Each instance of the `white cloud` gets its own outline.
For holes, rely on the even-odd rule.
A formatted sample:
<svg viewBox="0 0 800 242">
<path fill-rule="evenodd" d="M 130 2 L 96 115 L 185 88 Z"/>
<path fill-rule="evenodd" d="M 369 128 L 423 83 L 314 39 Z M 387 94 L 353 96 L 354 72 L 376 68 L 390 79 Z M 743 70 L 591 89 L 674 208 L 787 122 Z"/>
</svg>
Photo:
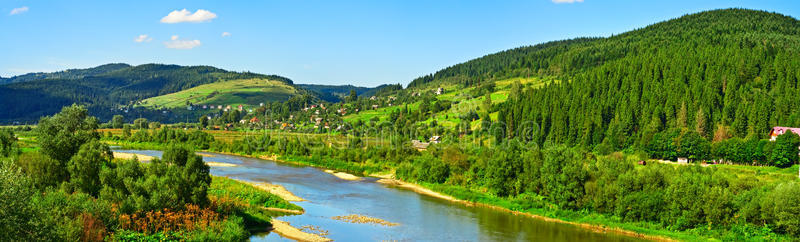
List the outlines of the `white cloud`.
<svg viewBox="0 0 800 242">
<path fill-rule="evenodd" d="M 140 35 L 136 38 L 134 40 L 135 42 L 140 43 L 144 42 L 148 42 L 152 41 L 152 37 L 150 37 L 146 34 L 141 34 L 143 35 Z"/>
<path fill-rule="evenodd" d="M 30 9 L 26 6 L 22 6 L 24 7 L 15 8 L 10 11 L 9 15 L 12 15 L 21 14 L 26 12 Z"/>
<path fill-rule="evenodd" d="M 552 0 L 553 3 L 558 3 L 556 4 L 565 3 L 576 3 L 576 2 L 580 3 L 584 1 L 585 0 Z"/>
<path fill-rule="evenodd" d="M 223 32 L 221 35 L 221 37 L 227 37 L 231 36 L 231 33 L 227 32 Z"/>
<path fill-rule="evenodd" d="M 197 47 L 201 45 L 201 42 L 198 40 L 180 40 L 178 35 L 174 35 L 171 37 L 171 41 L 164 42 L 164 44 L 166 48 L 177 49 L 191 49 Z"/>
<path fill-rule="evenodd" d="M 176 10 L 171 12 L 166 16 L 161 19 L 161 23 L 171 23 L 169 24 L 186 22 L 195 23 L 208 22 L 217 17 L 216 14 L 206 10 L 200 9 L 193 13 L 192 13 L 186 9 L 181 10 Z"/>
</svg>

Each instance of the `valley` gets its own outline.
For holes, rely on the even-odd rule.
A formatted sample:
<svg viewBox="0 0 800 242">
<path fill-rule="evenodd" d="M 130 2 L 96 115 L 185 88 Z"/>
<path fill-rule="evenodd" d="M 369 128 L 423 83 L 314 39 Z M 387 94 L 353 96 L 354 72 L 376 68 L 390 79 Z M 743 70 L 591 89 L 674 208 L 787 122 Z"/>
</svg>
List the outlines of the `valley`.
<svg viewBox="0 0 800 242">
<path fill-rule="evenodd" d="M 800 110 L 792 108 L 800 104 L 800 21 L 791 15 L 737 7 L 690 13 L 610 36 L 566 39 L 513 48 L 458 63 L 401 84 L 384 84 L 369 88 L 353 85 L 297 84 L 288 77 L 226 70 L 210 66 L 105 64 L 93 68 L 31 73 L 0 79 L 0 150 L 0 226 L 0 240 L 221 241 L 359 241 L 363 240 L 446 241 L 707 241 L 794 241 L 800 236 L 800 154 Z"/>
</svg>

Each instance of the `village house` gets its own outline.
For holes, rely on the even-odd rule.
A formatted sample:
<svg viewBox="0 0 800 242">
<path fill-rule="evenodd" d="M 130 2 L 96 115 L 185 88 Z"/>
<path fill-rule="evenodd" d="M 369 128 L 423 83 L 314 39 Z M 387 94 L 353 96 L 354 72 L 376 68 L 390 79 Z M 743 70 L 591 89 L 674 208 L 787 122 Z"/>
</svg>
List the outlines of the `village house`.
<svg viewBox="0 0 800 242">
<path fill-rule="evenodd" d="M 786 127 L 776 126 L 775 128 L 774 126 L 770 133 L 770 141 L 774 141 L 776 140 L 778 136 L 783 134 L 787 131 L 790 131 L 796 134 L 800 135 L 800 128 Z"/>
<path fill-rule="evenodd" d="M 239 104 L 241 105 L 238 105 L 238 109 L 240 112 L 243 111 L 243 105 Z"/>
<path fill-rule="evenodd" d="M 444 93 L 444 89 L 441 87 L 440 87 L 436 89 L 435 93 L 436 95 L 440 95 Z"/>
<path fill-rule="evenodd" d="M 423 150 L 427 149 L 427 148 L 430 144 L 431 143 L 423 142 L 422 142 L 418 140 L 412 140 L 412 147 L 418 150 Z"/>
</svg>

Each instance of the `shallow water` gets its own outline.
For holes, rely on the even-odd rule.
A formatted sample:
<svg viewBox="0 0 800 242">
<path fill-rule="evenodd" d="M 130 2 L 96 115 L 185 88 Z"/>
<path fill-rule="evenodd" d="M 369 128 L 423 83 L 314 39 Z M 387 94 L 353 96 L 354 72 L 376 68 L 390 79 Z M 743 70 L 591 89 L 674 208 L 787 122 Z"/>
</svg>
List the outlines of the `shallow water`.
<svg viewBox="0 0 800 242">
<path fill-rule="evenodd" d="M 205 161 L 230 163 L 239 165 L 235 167 L 211 167 L 211 174 L 255 182 L 267 182 L 281 185 L 296 195 L 307 200 L 295 203 L 304 208 L 306 212 L 301 215 L 284 216 L 279 218 L 298 228 L 306 225 L 315 226 L 330 233 L 326 237 L 338 241 L 378 241 L 387 240 L 410 241 L 600 241 L 636 241 L 640 239 L 614 234 L 596 233 L 571 225 L 549 222 L 483 207 L 471 207 L 418 194 L 414 192 L 377 183 L 375 178 L 366 178 L 360 181 L 349 181 L 340 179 L 317 168 L 290 165 L 266 160 L 210 153 L 215 157 L 203 157 Z M 372 224 L 354 224 L 331 219 L 332 216 L 359 214 L 401 224 L 399 226 L 389 227 Z M 273 233 L 265 233 L 252 236 L 250 241 L 292 241 Z M 137 150 L 116 150 L 122 152 L 127 152 L 160 157 L 161 151 Z"/>
</svg>

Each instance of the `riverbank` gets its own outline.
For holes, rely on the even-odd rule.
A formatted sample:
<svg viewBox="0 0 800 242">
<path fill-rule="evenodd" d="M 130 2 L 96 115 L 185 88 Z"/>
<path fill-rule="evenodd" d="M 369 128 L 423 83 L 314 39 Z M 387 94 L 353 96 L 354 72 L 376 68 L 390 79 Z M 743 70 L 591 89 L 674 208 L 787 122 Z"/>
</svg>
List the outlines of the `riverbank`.
<svg viewBox="0 0 800 242">
<path fill-rule="evenodd" d="M 304 232 L 299 229 L 292 226 L 287 222 L 281 221 L 276 219 L 272 219 L 272 231 L 286 238 L 287 238 L 299 241 L 318 242 L 327 242 L 332 240 L 321 236 L 316 234 Z"/>
<path fill-rule="evenodd" d="M 306 201 L 306 200 L 295 195 L 289 191 L 284 187 L 280 185 L 273 184 L 264 182 L 252 182 L 237 180 L 238 181 L 248 184 L 252 186 L 270 193 L 280 197 L 285 200 L 291 202 L 297 202 Z"/>
<path fill-rule="evenodd" d="M 331 174 L 339 178 L 344 180 L 348 180 L 353 181 L 362 180 L 362 178 L 348 173 L 342 172 L 337 172 L 332 170 L 326 169 L 328 170 L 324 170 L 324 172 Z"/>
<path fill-rule="evenodd" d="M 156 157 L 145 155 L 136 154 L 130 153 L 118 152 L 114 151 L 113 154 L 114 158 L 119 159 L 132 159 L 136 157 L 138 161 L 143 161 L 148 162 L 154 159 Z"/>
</svg>

